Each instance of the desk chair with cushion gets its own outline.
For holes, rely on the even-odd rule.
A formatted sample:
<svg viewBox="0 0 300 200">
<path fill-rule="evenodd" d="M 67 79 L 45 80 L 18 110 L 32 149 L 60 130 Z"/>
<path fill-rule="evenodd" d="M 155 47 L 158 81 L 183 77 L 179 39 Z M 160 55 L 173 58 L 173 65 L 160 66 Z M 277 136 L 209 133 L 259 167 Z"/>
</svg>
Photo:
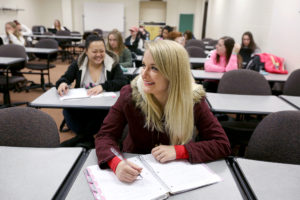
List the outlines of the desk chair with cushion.
<svg viewBox="0 0 300 200">
<path fill-rule="evenodd" d="M 45 33 L 46 31 L 47 33 L 47 28 L 46 30 L 45 26 L 40 25 L 36 25 L 32 27 L 32 33 L 35 34 L 39 35 L 37 34 L 41 35 Z"/>
<path fill-rule="evenodd" d="M 245 157 L 247 158 L 266 161 L 286 163 L 293 164 L 300 164 L 300 111 L 283 111 L 281 112 L 273 113 L 264 118 L 261 122 L 256 128 L 253 134 L 250 139 L 247 149 L 245 153 Z"/>
<path fill-rule="evenodd" d="M 31 70 L 37 71 L 41 71 L 33 73 L 31 72 L 28 74 L 37 74 L 41 75 L 41 84 L 39 85 L 35 84 L 30 86 L 29 88 L 31 89 L 33 88 L 37 88 L 41 87 L 45 92 L 46 88 L 44 76 L 44 75 L 48 75 L 48 82 L 49 86 L 51 85 L 50 78 L 50 68 L 54 68 L 55 66 L 55 64 L 50 64 L 51 61 L 56 59 L 57 55 L 56 53 L 51 55 L 35 53 L 35 56 L 40 60 L 47 60 L 47 63 L 42 63 L 34 61 L 27 63 L 27 65 L 26 67 Z M 58 49 L 58 44 L 56 40 L 52 39 L 43 39 L 36 43 L 35 47 L 40 48 L 45 48 Z M 46 73 L 43 71 L 47 71 Z"/>
<path fill-rule="evenodd" d="M 257 95 L 271 95 L 271 89 L 267 81 L 264 76 L 257 72 L 252 70 L 247 70 L 242 69 L 238 70 L 234 70 L 224 73 L 224 74 L 219 83 L 217 92 L 227 94 L 234 94 Z M 239 154 L 241 157 L 244 153 L 245 149 L 252 134 L 257 125 L 260 121 L 260 118 L 251 120 L 246 120 L 241 118 L 249 118 L 249 116 L 239 116 L 239 114 L 235 120 L 222 121 L 220 122 L 225 131 L 228 136 L 233 148 L 236 145 L 240 145 Z"/>
<path fill-rule="evenodd" d="M 69 59 L 70 62 L 72 59 L 71 52 L 68 51 L 68 48 L 72 46 L 71 43 L 72 45 L 72 40 L 70 39 L 56 39 L 58 42 L 59 46 L 62 50 L 61 49 L 62 57 L 62 61 L 65 61 L 65 59 Z M 56 34 L 56 36 L 67 36 L 71 37 L 71 32 L 67 31 L 57 31 Z"/>
<path fill-rule="evenodd" d="M 201 40 L 191 39 L 192 40 L 188 40 L 185 45 L 186 48 L 192 46 L 200 47 L 201 48 L 205 49 L 205 45 Z"/>
<path fill-rule="evenodd" d="M 11 107 L 11 108 L 0 109 L 0 146 L 7 146 L 30 147 L 59 147 L 59 135 L 55 121 L 47 114 L 37 109 L 26 107 Z"/>
<path fill-rule="evenodd" d="M 186 48 L 186 49 L 190 57 L 199 58 L 205 58 L 208 56 L 205 53 L 204 49 L 200 47 L 194 46 L 189 46 L 187 47 Z M 192 70 L 193 69 L 202 68 L 203 70 L 204 64 L 194 63 L 191 64 L 191 65 Z"/>
<path fill-rule="evenodd" d="M 285 83 L 283 91 L 283 95 L 298 96 L 300 96 L 300 69 L 296 69 L 298 70 L 293 71 L 290 75 Z"/>
<path fill-rule="evenodd" d="M 3 93 L 3 102 L 5 106 L 9 106 L 16 105 L 26 104 L 26 102 L 21 102 L 13 104 L 11 104 L 9 91 L 12 90 L 16 90 L 21 91 L 23 88 L 19 86 L 26 82 L 26 79 L 19 70 L 25 67 L 26 62 L 23 62 L 16 65 L 13 65 L 9 67 L 6 67 L 6 69 L 2 68 L 2 72 L 0 72 L 0 92 Z M 24 58 L 26 60 L 27 58 L 25 50 L 23 46 L 12 44 L 7 44 L 9 45 L 4 45 L 0 46 L 0 57 Z"/>
</svg>

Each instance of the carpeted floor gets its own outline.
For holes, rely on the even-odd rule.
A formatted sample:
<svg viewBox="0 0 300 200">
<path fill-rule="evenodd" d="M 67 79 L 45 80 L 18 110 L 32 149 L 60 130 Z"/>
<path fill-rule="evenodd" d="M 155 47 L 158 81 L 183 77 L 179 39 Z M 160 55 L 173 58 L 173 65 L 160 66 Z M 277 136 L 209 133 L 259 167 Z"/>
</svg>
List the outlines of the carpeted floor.
<svg viewBox="0 0 300 200">
<path fill-rule="evenodd" d="M 24 91 L 20 92 L 15 92 L 11 91 L 10 94 L 11 99 L 12 103 L 17 102 L 30 102 L 37 98 L 39 96 L 45 92 L 40 88 L 36 89 L 33 89 L 28 92 Z M 56 67 L 50 70 L 50 79 L 53 84 L 57 83 L 56 82 L 60 77 L 67 69 L 69 65 L 68 61 L 63 62 L 62 63 L 60 59 L 55 62 L 56 66 Z M 48 113 L 55 121 L 57 125 L 58 128 L 63 120 L 62 109 L 47 109 L 43 108 L 45 109 L 40 109 L 44 112 Z M 64 132 L 60 133 L 60 140 L 61 142 L 66 140 L 74 136 L 74 133 L 70 132 Z M 40 83 L 40 75 L 28 75 L 26 74 L 25 76 L 28 80 L 33 81 L 36 83 Z M 4 94 L 0 93 L 0 105 L 3 104 L 3 95 Z M 45 76 L 45 81 L 48 82 L 48 78 L 49 77 Z M 28 71 L 27 69 L 23 69 L 22 71 Z"/>
</svg>

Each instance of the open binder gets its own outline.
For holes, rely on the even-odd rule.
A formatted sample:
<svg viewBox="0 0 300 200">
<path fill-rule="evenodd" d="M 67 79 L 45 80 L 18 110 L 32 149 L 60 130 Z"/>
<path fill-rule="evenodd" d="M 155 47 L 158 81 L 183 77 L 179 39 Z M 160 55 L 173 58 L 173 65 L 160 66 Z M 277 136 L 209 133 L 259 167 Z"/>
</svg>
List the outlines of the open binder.
<svg viewBox="0 0 300 200">
<path fill-rule="evenodd" d="M 178 160 L 163 164 L 157 162 L 151 154 L 147 154 L 127 159 L 130 161 L 142 167 L 143 169 L 141 174 L 143 178 L 139 179 L 132 183 L 124 183 L 119 180 L 112 170 L 109 169 L 101 170 L 98 165 L 94 165 L 87 167 L 84 171 L 89 185 L 96 200 L 104 199 L 107 200 L 121 199 L 123 200 L 128 199 L 132 200 L 151 199 L 166 199 L 169 195 L 183 192 L 221 181 L 220 177 L 209 169 L 205 164 L 191 164 L 184 160 Z"/>
</svg>

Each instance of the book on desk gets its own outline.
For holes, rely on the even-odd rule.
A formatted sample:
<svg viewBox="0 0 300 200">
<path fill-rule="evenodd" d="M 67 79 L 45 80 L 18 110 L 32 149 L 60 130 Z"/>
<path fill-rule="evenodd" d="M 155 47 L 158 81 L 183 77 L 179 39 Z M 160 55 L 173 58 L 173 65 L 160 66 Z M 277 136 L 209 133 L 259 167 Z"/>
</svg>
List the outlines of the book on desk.
<svg viewBox="0 0 300 200">
<path fill-rule="evenodd" d="M 109 97 L 115 98 L 117 97 L 116 93 L 112 92 L 103 92 L 97 95 L 93 95 L 89 96 L 87 93 L 87 89 L 83 88 L 72 88 L 74 89 L 69 89 L 68 93 L 63 96 L 62 96 L 58 98 L 63 101 L 64 100 L 80 99 L 85 98 L 92 98 Z"/>
<path fill-rule="evenodd" d="M 219 182 L 221 179 L 218 175 L 213 172 L 204 164 L 191 164 L 185 160 L 178 160 L 162 164 L 155 160 L 155 158 L 150 154 L 129 158 L 128 160 L 142 167 L 143 169 L 141 173 L 142 179 L 138 179 L 132 183 L 125 183 L 120 181 L 111 169 L 100 169 L 98 165 L 93 165 L 86 168 L 84 172 L 91 190 L 96 200 L 101 199 L 109 200 L 112 199 L 131 199 L 129 200 L 138 199 L 136 200 L 145 199 L 166 199 L 169 195 L 187 191 L 204 186 Z"/>
</svg>

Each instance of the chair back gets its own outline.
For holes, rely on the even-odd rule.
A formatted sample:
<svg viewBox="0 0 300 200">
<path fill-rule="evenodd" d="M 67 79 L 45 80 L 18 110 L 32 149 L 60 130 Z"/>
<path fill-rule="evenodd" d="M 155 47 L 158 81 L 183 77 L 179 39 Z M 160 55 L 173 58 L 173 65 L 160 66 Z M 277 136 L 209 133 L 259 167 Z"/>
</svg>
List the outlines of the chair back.
<svg viewBox="0 0 300 200">
<path fill-rule="evenodd" d="M 205 44 L 200 40 L 192 39 L 187 41 L 185 46 L 186 48 L 192 46 L 200 47 L 201 48 L 205 49 Z"/>
<path fill-rule="evenodd" d="M 58 42 L 56 40 L 52 39 L 42 39 L 44 40 L 40 40 L 37 44 L 36 42 L 35 47 L 40 48 L 45 48 L 58 49 Z M 35 53 L 35 56 L 39 58 L 40 59 L 48 59 L 48 55 L 47 54 L 43 54 Z M 50 60 L 56 59 L 57 55 L 58 54 L 51 54 L 50 56 Z"/>
<path fill-rule="evenodd" d="M 6 44 L 8 45 L 4 45 L 0 46 L 0 56 L 3 57 L 7 57 L 20 58 L 24 58 L 25 60 L 27 59 L 27 55 L 25 51 L 25 48 L 23 46 L 14 44 Z"/>
<path fill-rule="evenodd" d="M 11 108 L 0 109 L 0 146 L 7 146 L 30 147 L 59 147 L 59 135 L 57 127 L 55 121 L 47 114 L 37 109 L 26 107 L 11 107 Z"/>
<path fill-rule="evenodd" d="M 256 128 L 253 134 L 250 139 L 245 155 L 246 158 L 275 162 L 287 163 L 294 164 L 300 164 L 300 111 L 283 111 L 281 112 L 273 113 L 264 118 L 261 122 Z"/>
<path fill-rule="evenodd" d="M 190 57 L 206 58 L 208 56 L 205 53 L 204 49 L 200 47 L 192 46 L 188 46 L 190 47 L 186 47 L 186 49 Z"/>
<path fill-rule="evenodd" d="M 300 69 L 296 69 L 298 70 L 293 71 L 288 78 L 284 85 L 283 94 L 286 95 L 296 96 L 300 96 Z"/>
<path fill-rule="evenodd" d="M 47 30 L 45 27 L 45 26 L 40 25 L 36 25 L 32 27 L 32 30 L 33 34 L 43 34 L 48 31 Z"/>
<path fill-rule="evenodd" d="M 222 77 L 219 83 L 217 91 L 218 93 L 231 94 L 257 95 L 271 95 L 271 89 L 268 82 L 263 75 L 255 71 L 251 70 L 240 69 L 238 70 L 234 70 L 226 72 Z"/>
</svg>

